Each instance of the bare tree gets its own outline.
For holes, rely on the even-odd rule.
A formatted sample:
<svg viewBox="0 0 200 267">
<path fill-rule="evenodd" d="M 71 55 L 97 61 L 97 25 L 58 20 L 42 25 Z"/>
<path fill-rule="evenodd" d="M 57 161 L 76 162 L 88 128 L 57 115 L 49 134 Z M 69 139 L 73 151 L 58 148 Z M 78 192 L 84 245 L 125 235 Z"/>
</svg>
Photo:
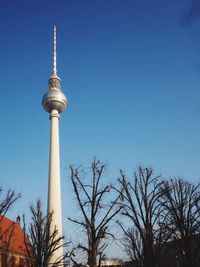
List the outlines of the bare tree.
<svg viewBox="0 0 200 267">
<path fill-rule="evenodd" d="M 32 221 L 27 229 L 27 227 L 24 219 L 24 238 L 26 247 L 27 255 L 27 260 L 29 264 L 29 267 L 45 267 L 50 266 L 54 267 L 63 266 L 64 261 L 67 256 L 67 253 L 64 253 L 64 255 L 58 258 L 57 258 L 55 262 L 51 262 L 52 255 L 62 246 L 65 248 L 69 243 L 63 242 L 64 238 L 63 236 L 59 236 L 56 226 L 52 232 L 52 213 L 45 215 L 43 215 L 41 203 L 38 199 L 36 206 L 31 206 L 30 208 L 32 217 Z"/>
<path fill-rule="evenodd" d="M 162 189 L 164 193 L 162 196 L 162 206 L 165 212 L 166 216 L 165 224 L 168 229 L 171 233 L 173 238 L 173 242 L 171 242 L 172 250 L 175 254 L 180 266 L 189 267 L 195 267 L 200 265 L 200 253 L 199 249 L 200 245 L 200 184 L 196 185 L 190 183 L 182 179 L 172 179 L 162 184 Z"/>
<path fill-rule="evenodd" d="M 104 183 L 103 179 L 105 179 L 104 175 L 105 167 L 101 162 L 94 159 L 91 168 L 91 177 L 89 181 L 87 180 L 88 176 L 85 173 L 82 167 L 74 168 L 70 165 L 71 175 L 71 180 L 77 203 L 80 209 L 81 213 L 81 219 L 75 219 L 69 218 L 69 220 L 80 226 L 83 230 L 86 236 L 87 241 L 78 244 L 77 248 L 81 250 L 86 253 L 87 257 L 87 262 L 90 267 L 101 266 L 101 261 L 105 255 L 105 250 L 108 245 L 107 237 L 114 237 L 109 227 L 112 220 L 119 212 L 122 208 L 116 205 L 120 197 L 120 194 L 117 194 L 110 184 L 103 185 Z"/>
<path fill-rule="evenodd" d="M 123 205 L 122 215 L 129 219 L 132 224 L 131 229 L 124 226 L 121 222 L 119 223 L 124 232 L 125 244 L 125 250 L 130 257 L 138 266 L 151 267 L 159 266 L 159 264 L 164 244 L 168 241 L 169 237 L 163 224 L 164 218 L 162 215 L 162 207 L 159 200 L 163 193 L 160 189 L 162 182 L 160 182 L 160 176 L 154 176 L 152 168 L 144 168 L 140 167 L 134 172 L 134 176 L 131 181 L 128 181 L 123 171 L 120 172 L 120 177 L 119 181 L 122 189 L 123 195 L 122 205 Z"/>
</svg>

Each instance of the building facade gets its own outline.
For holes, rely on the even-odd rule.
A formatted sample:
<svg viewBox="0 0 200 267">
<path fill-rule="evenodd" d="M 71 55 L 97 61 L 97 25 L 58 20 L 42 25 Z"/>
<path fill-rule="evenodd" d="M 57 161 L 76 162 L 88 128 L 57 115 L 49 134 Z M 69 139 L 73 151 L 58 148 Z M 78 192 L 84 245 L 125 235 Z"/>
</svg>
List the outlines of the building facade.
<svg viewBox="0 0 200 267">
<path fill-rule="evenodd" d="M 1 216 L 0 217 L 0 267 L 25 267 L 27 266 L 26 259 L 27 259 L 26 246 L 24 241 L 25 235 L 24 237 L 24 232 L 20 225 L 20 218 L 18 215 L 16 222 L 13 221 L 5 217 Z"/>
</svg>

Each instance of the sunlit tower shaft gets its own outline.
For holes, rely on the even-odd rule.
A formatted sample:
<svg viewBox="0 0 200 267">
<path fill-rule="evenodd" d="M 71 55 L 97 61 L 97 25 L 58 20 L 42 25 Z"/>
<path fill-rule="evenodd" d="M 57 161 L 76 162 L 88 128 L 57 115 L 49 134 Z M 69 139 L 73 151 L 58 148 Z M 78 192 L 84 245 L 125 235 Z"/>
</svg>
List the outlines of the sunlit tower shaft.
<svg viewBox="0 0 200 267">
<path fill-rule="evenodd" d="M 59 125 L 60 113 L 66 109 L 67 104 L 67 100 L 60 87 L 61 81 L 57 74 L 56 59 L 56 28 L 54 25 L 54 39 L 53 62 L 53 75 L 49 78 L 48 83 L 48 89 L 47 93 L 43 96 L 42 103 L 44 109 L 49 113 L 50 123 L 50 143 L 49 166 L 48 194 L 48 203 L 47 212 L 49 213 L 53 212 L 52 221 L 52 230 L 56 227 L 58 231 L 59 236 L 62 236 L 62 225 L 61 202 L 61 196 L 60 173 L 60 162 L 59 139 Z M 54 263 L 57 258 L 62 257 L 63 253 L 63 249 L 61 245 L 61 248 L 54 252 L 50 262 Z"/>
</svg>

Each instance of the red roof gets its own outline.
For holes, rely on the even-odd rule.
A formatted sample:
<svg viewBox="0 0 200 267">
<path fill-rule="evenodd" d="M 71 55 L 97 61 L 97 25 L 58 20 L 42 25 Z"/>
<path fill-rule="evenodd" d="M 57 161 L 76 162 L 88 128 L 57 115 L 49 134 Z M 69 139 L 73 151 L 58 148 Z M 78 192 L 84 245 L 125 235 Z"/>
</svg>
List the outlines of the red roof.
<svg viewBox="0 0 200 267">
<path fill-rule="evenodd" d="M 26 254 L 26 248 L 24 242 L 24 232 L 20 226 L 18 222 L 15 222 L 7 218 L 0 215 L 0 248 L 2 248 L 4 246 L 9 246 L 8 249 L 8 251 L 17 253 L 25 255 Z"/>
</svg>

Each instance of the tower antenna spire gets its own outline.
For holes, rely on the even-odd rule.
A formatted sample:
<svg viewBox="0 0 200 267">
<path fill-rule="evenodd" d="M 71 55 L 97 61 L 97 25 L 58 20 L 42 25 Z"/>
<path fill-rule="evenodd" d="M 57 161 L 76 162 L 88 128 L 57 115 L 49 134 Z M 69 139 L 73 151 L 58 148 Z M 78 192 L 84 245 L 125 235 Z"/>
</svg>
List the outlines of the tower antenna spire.
<svg viewBox="0 0 200 267">
<path fill-rule="evenodd" d="M 54 24 L 54 43 L 53 58 L 53 75 L 57 75 L 57 69 L 56 62 L 57 64 L 56 60 L 57 62 L 56 46 L 56 27 Z"/>
</svg>

